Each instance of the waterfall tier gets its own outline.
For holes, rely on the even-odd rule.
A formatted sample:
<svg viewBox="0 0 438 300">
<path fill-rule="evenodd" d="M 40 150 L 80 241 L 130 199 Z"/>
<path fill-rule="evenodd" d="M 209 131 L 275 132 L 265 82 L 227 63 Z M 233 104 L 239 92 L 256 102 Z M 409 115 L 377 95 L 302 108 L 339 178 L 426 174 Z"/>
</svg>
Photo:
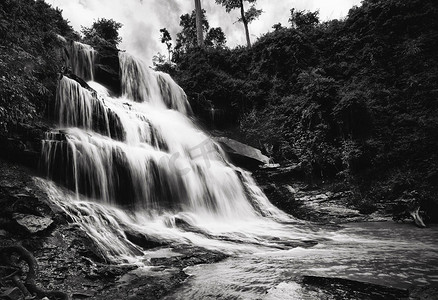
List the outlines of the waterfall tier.
<svg viewBox="0 0 438 300">
<path fill-rule="evenodd" d="M 96 52 L 91 46 L 75 41 L 71 41 L 67 48 L 68 55 L 67 60 L 68 60 L 73 73 L 84 80 L 94 80 L 94 66 L 95 62 Z"/>
<path fill-rule="evenodd" d="M 121 236 L 113 231 L 126 221 L 128 214 L 135 214 L 136 220 L 145 218 L 151 222 L 158 218 L 165 226 L 175 227 L 173 215 L 184 216 L 185 222 L 191 225 L 214 221 L 223 224 L 239 222 L 258 223 L 279 221 L 291 221 L 290 217 L 271 205 L 249 173 L 232 165 L 220 147 L 205 133 L 194 125 L 189 116 L 191 110 L 184 92 L 167 74 L 151 71 L 144 63 L 121 51 L 119 57 L 121 74 L 122 96 L 118 98 L 110 97 L 106 88 L 93 81 L 88 83 L 95 91 L 84 88 L 77 82 L 65 76 L 59 80 L 55 107 L 59 128 L 48 133 L 43 141 L 41 165 L 47 177 L 67 187 L 75 196 L 61 196 L 52 186 L 50 194 L 57 199 L 71 199 L 60 204 L 91 236 L 100 241 L 107 252 L 117 256 L 130 252 L 125 238 L 123 243 L 127 248 L 117 246 L 111 247 L 111 242 L 105 242 L 103 236 Z M 92 50 L 78 43 L 71 49 L 78 49 L 76 56 L 71 55 L 71 61 L 77 65 L 73 70 L 86 77 L 92 78 Z M 88 217 L 91 213 L 99 228 L 92 229 Z M 123 214 L 123 218 L 110 221 L 112 214 Z M 103 228 L 107 222 L 113 229 Z M 80 212 L 84 210 L 90 210 L 85 216 Z M 97 229 L 105 233 L 96 234 Z"/>
</svg>

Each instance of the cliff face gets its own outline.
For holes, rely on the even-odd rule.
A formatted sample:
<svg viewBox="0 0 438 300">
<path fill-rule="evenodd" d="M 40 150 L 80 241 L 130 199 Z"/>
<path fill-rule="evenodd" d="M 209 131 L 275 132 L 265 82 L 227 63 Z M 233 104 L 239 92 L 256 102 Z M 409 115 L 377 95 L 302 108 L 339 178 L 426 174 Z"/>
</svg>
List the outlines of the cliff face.
<svg viewBox="0 0 438 300">
<path fill-rule="evenodd" d="M 107 87 L 112 91 L 114 95 L 121 95 L 120 67 L 119 60 L 118 51 L 115 47 L 103 46 L 98 48 L 97 49 L 97 57 L 95 67 L 95 80 L 103 85 Z"/>
</svg>

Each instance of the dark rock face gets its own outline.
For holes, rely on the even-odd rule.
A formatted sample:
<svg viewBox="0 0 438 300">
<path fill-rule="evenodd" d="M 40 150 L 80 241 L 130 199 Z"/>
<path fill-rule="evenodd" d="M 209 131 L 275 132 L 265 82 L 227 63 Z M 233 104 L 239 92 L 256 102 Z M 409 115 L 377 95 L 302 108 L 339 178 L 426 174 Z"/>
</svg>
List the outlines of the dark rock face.
<svg viewBox="0 0 438 300">
<path fill-rule="evenodd" d="M 95 66 L 95 81 L 109 88 L 113 95 L 118 96 L 121 94 L 121 89 L 120 70 L 119 59 L 118 55 L 119 49 L 107 46 L 102 46 L 97 49 L 97 60 Z"/>
<path fill-rule="evenodd" d="M 38 166 L 38 163 L 41 150 L 41 141 L 44 136 L 44 132 L 48 130 L 49 127 L 47 123 L 37 122 L 31 125 L 22 123 L 16 125 L 13 133 L 8 136 L 0 136 L 0 157 L 9 161 L 21 164 L 36 170 Z"/>
</svg>

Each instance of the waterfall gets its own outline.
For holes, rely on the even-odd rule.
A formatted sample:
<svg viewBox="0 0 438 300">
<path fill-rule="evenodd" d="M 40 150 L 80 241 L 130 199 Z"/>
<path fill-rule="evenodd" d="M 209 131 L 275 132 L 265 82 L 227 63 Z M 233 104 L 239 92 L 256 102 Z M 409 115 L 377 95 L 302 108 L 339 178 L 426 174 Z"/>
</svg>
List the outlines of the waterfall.
<svg viewBox="0 0 438 300">
<path fill-rule="evenodd" d="M 165 107 L 176 110 L 184 114 L 186 114 L 191 111 L 185 92 L 172 80 L 168 74 L 161 72 L 151 72 L 145 63 L 124 52 L 119 52 L 119 56 L 121 72 L 122 88 L 122 92 L 125 97 L 138 102 L 147 102 L 152 103 L 156 106 L 161 107 Z"/>
<path fill-rule="evenodd" d="M 95 56 L 96 52 L 91 46 L 75 41 L 71 41 L 67 48 L 68 54 L 68 60 L 73 73 L 84 80 L 94 80 L 94 70 Z"/>
<path fill-rule="evenodd" d="M 191 111 L 185 93 L 168 75 L 150 70 L 144 63 L 125 53 L 119 53 L 123 96 L 116 98 L 110 97 L 105 88 L 94 82 L 88 82 L 99 93 L 88 90 L 73 80 L 65 77 L 59 80 L 56 101 L 56 111 L 59 128 L 47 133 L 42 145 L 41 165 L 47 178 L 66 186 L 72 192 L 64 191 L 52 184 L 42 183 L 56 202 L 99 243 L 108 256 L 118 259 L 138 253 L 136 246 L 129 242 L 123 232 L 126 228 L 162 238 L 167 234 L 169 240 L 183 242 L 189 241 L 212 246 L 211 239 L 196 237 L 191 233 L 182 233 L 177 227 L 183 224 L 198 227 L 200 232 L 209 232 L 208 237 L 225 234 L 223 228 L 231 240 L 233 227 L 239 224 L 250 231 L 263 232 L 266 228 L 279 226 L 276 221 L 291 221 L 291 217 L 277 209 L 270 203 L 248 172 L 232 165 L 220 147 L 204 132 L 195 126 L 190 117 Z M 81 44 L 74 44 L 73 49 L 79 49 L 75 58 L 79 74 L 92 78 L 92 71 L 85 72 L 85 66 L 92 70 L 91 50 L 86 56 L 84 49 L 90 49 Z M 245 237 L 254 242 L 255 237 L 250 234 Z M 150 232 L 159 223 L 158 230 Z"/>
</svg>

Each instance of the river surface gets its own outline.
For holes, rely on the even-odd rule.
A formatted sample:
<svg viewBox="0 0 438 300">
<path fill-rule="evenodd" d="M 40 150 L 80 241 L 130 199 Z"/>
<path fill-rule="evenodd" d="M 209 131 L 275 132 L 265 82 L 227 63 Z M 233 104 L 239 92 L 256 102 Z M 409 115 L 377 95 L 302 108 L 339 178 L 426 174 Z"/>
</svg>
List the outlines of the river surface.
<svg viewBox="0 0 438 300">
<path fill-rule="evenodd" d="M 419 229 L 409 224 L 397 224 L 389 222 L 377 222 L 375 223 L 358 223 L 345 225 L 340 229 L 327 234 L 329 238 L 310 248 L 297 247 L 289 250 L 263 251 L 235 256 L 215 264 L 201 265 L 186 268 L 185 272 L 191 275 L 185 284 L 166 299 L 318 299 L 319 296 L 314 295 L 297 283 L 301 275 L 311 275 L 329 277 L 338 277 L 405 289 L 428 285 L 438 287 L 438 225 L 423 229 Z"/>
</svg>

